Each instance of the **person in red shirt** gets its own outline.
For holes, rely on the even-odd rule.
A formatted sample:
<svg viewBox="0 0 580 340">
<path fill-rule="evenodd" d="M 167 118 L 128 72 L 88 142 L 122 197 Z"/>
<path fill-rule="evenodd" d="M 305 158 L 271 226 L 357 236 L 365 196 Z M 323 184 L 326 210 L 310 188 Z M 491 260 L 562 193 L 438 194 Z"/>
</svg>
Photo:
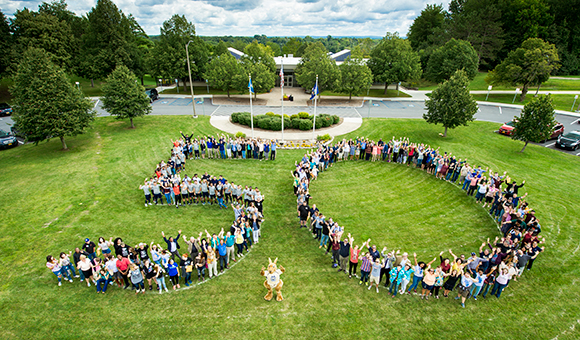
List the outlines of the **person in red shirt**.
<svg viewBox="0 0 580 340">
<path fill-rule="evenodd" d="M 128 276 L 130 262 L 127 258 L 123 257 L 120 255 L 118 255 L 118 260 L 116 263 L 116 265 L 125 283 L 125 285 L 124 289 L 126 289 L 129 287 L 129 283 Z"/>
</svg>

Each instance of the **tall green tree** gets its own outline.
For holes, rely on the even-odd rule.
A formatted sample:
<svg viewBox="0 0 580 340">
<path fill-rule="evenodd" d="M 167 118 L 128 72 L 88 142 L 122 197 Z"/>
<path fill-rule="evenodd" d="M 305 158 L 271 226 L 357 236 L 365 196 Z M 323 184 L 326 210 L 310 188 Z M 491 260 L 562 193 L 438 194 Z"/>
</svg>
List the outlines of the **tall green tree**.
<svg viewBox="0 0 580 340">
<path fill-rule="evenodd" d="M 12 43 L 12 36 L 10 31 L 10 27 L 7 19 L 2 11 L 0 11 L 0 51 L 8 51 Z M 10 53 L 0 53 L 0 78 L 2 78 L 6 73 L 11 62 Z"/>
<path fill-rule="evenodd" d="M 296 52 L 300 47 L 303 43 L 300 38 L 290 38 L 284 45 L 282 48 L 282 53 L 286 55 L 292 54 L 296 54 Z"/>
<path fill-rule="evenodd" d="M 419 56 L 412 48 L 408 41 L 399 37 L 397 33 L 388 33 L 372 51 L 368 64 L 372 72 L 375 82 L 385 82 L 385 95 L 389 85 L 394 82 L 398 83 L 410 79 L 416 79 L 420 78 L 422 73 Z"/>
<path fill-rule="evenodd" d="M 184 88 L 186 91 L 185 84 L 188 77 L 188 72 L 186 50 L 186 46 L 190 40 L 188 48 L 190 59 L 192 76 L 192 80 L 201 78 L 205 72 L 209 57 L 209 51 L 205 42 L 196 35 L 194 24 L 188 21 L 184 15 L 175 14 L 168 20 L 164 22 L 160 30 L 161 34 L 158 42 L 155 47 L 155 61 L 152 67 L 152 72 L 157 76 L 164 78 L 183 80 Z"/>
<path fill-rule="evenodd" d="M 450 37 L 463 40 L 470 42 L 477 53 L 479 64 L 489 65 L 495 62 L 497 54 L 503 45 L 503 32 L 501 20 L 501 12 L 498 5 L 492 1 L 486 0 L 452 0 L 449 6 L 449 19 L 446 26 Z"/>
<path fill-rule="evenodd" d="M 103 108 L 118 119 L 130 119 L 131 129 L 135 128 L 133 121 L 134 118 L 143 116 L 150 113 L 152 109 L 150 102 L 150 98 L 146 95 L 144 87 L 137 82 L 137 78 L 134 73 L 130 71 L 128 67 L 124 65 L 120 65 L 107 77 L 106 84 L 102 87 L 103 95 L 102 100 L 103 104 Z"/>
<path fill-rule="evenodd" d="M 238 90 L 243 91 L 247 88 L 248 78 L 246 73 L 241 63 L 237 60 L 228 52 L 212 59 L 207 68 L 205 75 L 205 77 L 209 82 L 211 86 L 226 91 L 230 98 L 230 90 Z"/>
<path fill-rule="evenodd" d="M 442 46 L 436 49 L 430 56 L 425 74 L 426 78 L 437 83 L 450 78 L 457 70 L 464 69 L 469 79 L 474 79 L 478 70 L 478 57 L 476 52 L 469 42 L 452 38 L 452 39 Z"/>
<path fill-rule="evenodd" d="M 324 46 L 319 42 L 309 45 L 301 59 L 295 71 L 295 76 L 298 83 L 303 87 L 307 89 L 310 89 L 314 87 L 316 82 L 316 76 L 318 76 L 319 93 L 325 90 L 333 90 L 339 88 L 340 72 L 334 60 L 330 59 Z"/>
<path fill-rule="evenodd" d="M 63 70 L 52 62 L 50 54 L 43 49 L 31 47 L 23 54 L 14 79 L 14 83 L 11 90 L 15 112 L 13 117 L 19 129 L 31 139 L 39 140 L 59 137 L 64 151 L 68 149 L 65 140 L 65 136 L 73 136 L 84 133 L 94 120 L 94 114 L 91 101 L 85 98 L 82 92 L 74 86 Z"/>
<path fill-rule="evenodd" d="M 520 117 L 515 117 L 512 139 L 525 142 L 524 146 L 520 152 L 524 152 L 529 142 L 540 142 L 546 140 L 551 136 L 553 127 L 556 123 L 554 117 L 555 111 L 552 103 L 552 99 L 550 95 L 540 95 L 526 104 L 522 110 Z"/>
<path fill-rule="evenodd" d="M 349 100 L 351 100 L 353 94 L 358 95 L 371 87 L 373 77 L 370 69 L 361 58 L 352 58 L 348 57 L 339 67 L 340 73 L 341 73 L 340 92 L 345 93 L 349 95 Z"/>
<path fill-rule="evenodd" d="M 407 37 L 412 46 L 415 51 L 425 49 L 433 45 L 437 45 L 437 33 L 440 32 L 445 20 L 445 12 L 442 5 L 427 4 L 426 8 L 422 10 L 421 14 L 415 19 L 409 29 Z"/>
<path fill-rule="evenodd" d="M 41 48 L 48 52 L 53 62 L 57 65 L 67 70 L 71 70 L 71 59 L 73 48 L 74 37 L 68 22 L 59 20 L 56 16 L 47 13 L 30 11 L 28 8 L 16 12 L 11 24 L 15 45 L 12 51 L 14 53 L 13 60 L 18 61 L 20 56 L 30 47 L 34 47 Z M 8 49 L 5 53 L 11 49 Z"/>
<path fill-rule="evenodd" d="M 468 90 L 469 78 L 464 70 L 458 70 L 450 79 L 439 85 L 437 89 L 432 92 L 430 97 L 425 103 L 427 112 L 423 116 L 427 123 L 434 124 L 442 124 L 445 129 L 443 137 L 447 137 L 447 130 L 455 128 L 462 125 L 467 126 L 468 122 L 473 121 L 478 108 L 476 102 Z"/>
<path fill-rule="evenodd" d="M 256 97 L 258 92 L 267 92 L 275 86 L 276 76 L 276 65 L 274 60 L 270 53 L 272 53 L 271 49 L 264 45 L 260 44 L 255 40 L 247 46 L 244 51 L 245 55 L 241 59 L 242 64 L 247 74 L 251 74 L 254 88 L 254 96 Z"/>
<path fill-rule="evenodd" d="M 522 91 L 520 97 L 520 101 L 524 101 L 530 85 L 535 85 L 539 86 L 549 79 L 551 73 L 559 67 L 559 59 L 557 50 L 555 45 L 545 42 L 541 39 L 537 38 L 531 38 L 522 43 L 521 47 L 509 53 L 507 58 L 497 65 L 493 71 L 489 72 L 485 80 L 490 84 L 506 84 L 514 86 L 522 85 Z"/>
<path fill-rule="evenodd" d="M 229 53 L 228 51 L 228 47 L 224 42 L 223 40 L 220 40 L 217 46 L 215 47 L 213 55 L 217 56 L 221 55 L 225 53 Z"/>
</svg>

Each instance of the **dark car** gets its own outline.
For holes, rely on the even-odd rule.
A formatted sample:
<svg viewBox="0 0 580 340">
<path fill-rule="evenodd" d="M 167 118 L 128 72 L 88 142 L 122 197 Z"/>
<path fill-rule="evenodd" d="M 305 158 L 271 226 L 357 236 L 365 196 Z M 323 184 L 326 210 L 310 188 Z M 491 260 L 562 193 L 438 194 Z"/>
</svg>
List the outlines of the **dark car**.
<svg viewBox="0 0 580 340">
<path fill-rule="evenodd" d="M 15 136 L 3 130 L 0 130 L 0 148 L 3 149 L 14 147 L 18 146 L 18 142 Z"/>
<path fill-rule="evenodd" d="M 580 144 L 580 131 L 576 130 L 560 136 L 557 141 L 555 145 L 556 147 L 564 149 L 576 150 L 579 148 Z"/>
<path fill-rule="evenodd" d="M 0 116 L 4 116 L 11 115 L 13 111 L 12 107 L 6 103 L 0 103 Z"/>
<path fill-rule="evenodd" d="M 150 98 L 151 103 L 159 98 L 158 93 L 158 92 L 154 87 L 153 89 L 147 90 L 146 91 L 147 96 Z"/>
</svg>

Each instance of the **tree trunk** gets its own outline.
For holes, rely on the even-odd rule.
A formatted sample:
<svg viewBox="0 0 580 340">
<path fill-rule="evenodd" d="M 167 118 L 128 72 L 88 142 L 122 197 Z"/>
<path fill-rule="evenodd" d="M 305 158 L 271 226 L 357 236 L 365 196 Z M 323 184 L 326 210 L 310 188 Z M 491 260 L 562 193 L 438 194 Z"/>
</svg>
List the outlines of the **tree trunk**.
<svg viewBox="0 0 580 340">
<path fill-rule="evenodd" d="M 529 141 L 526 141 L 524 145 L 524 146 L 520 152 L 521 153 L 523 153 L 525 149 L 528 144 Z"/>
<path fill-rule="evenodd" d="M 184 94 L 187 90 L 186 83 L 187 82 L 185 77 L 183 80 L 183 88 Z"/>
<path fill-rule="evenodd" d="M 144 86 L 144 76 L 141 76 L 140 78 L 141 82 L 141 85 Z"/>
<path fill-rule="evenodd" d="M 228 98 L 230 98 L 230 91 L 228 87 L 227 92 Z"/>
<path fill-rule="evenodd" d="M 539 83 L 536 91 L 535 96 L 536 98 L 538 96 L 539 88 L 540 90 L 541 83 Z"/>
<path fill-rule="evenodd" d="M 387 94 L 388 86 L 389 85 L 386 81 L 385 85 L 384 94 L 386 95 Z"/>
<path fill-rule="evenodd" d="M 349 93 L 349 102 L 350 102 L 352 97 L 352 93 Z"/>
<path fill-rule="evenodd" d="M 62 145 L 62 150 L 68 150 L 68 148 L 64 138 L 64 136 L 60 136 L 60 138 Z"/>
<path fill-rule="evenodd" d="M 523 85 L 522 92 L 520 98 L 520 100 L 518 101 L 523 102 L 525 99 L 526 95 L 528 91 L 528 89 L 529 83 L 528 85 L 527 83 Z"/>
<path fill-rule="evenodd" d="M 133 118 L 130 118 L 131 128 L 132 129 L 134 129 L 135 128 L 133 122 Z"/>
<path fill-rule="evenodd" d="M 399 82 L 397 82 L 396 89 L 398 92 L 399 90 Z"/>
<path fill-rule="evenodd" d="M 443 137 L 446 137 L 447 135 L 447 133 L 448 127 L 445 127 L 445 129 Z"/>
<path fill-rule="evenodd" d="M 94 82 L 92 78 L 91 79 L 91 87 L 94 87 Z"/>
<path fill-rule="evenodd" d="M 255 91 L 253 92 L 254 96 L 254 100 L 257 100 L 257 92 Z"/>
</svg>

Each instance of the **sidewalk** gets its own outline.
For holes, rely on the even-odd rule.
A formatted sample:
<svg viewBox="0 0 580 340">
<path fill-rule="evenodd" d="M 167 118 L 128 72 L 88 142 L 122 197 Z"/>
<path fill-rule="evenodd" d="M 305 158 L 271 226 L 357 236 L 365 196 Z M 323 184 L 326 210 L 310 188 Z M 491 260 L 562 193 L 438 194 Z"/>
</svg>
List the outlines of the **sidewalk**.
<svg viewBox="0 0 580 340">
<path fill-rule="evenodd" d="M 212 116 L 210 119 L 210 124 L 216 128 L 231 134 L 235 134 L 239 132 L 245 133 L 247 137 L 254 137 L 266 139 L 290 140 L 294 141 L 313 140 L 313 131 L 311 130 L 298 132 L 297 130 L 285 131 L 282 138 L 282 131 L 269 131 L 256 128 L 255 127 L 253 136 L 250 127 L 234 124 L 230 120 L 230 116 Z M 362 125 L 362 118 L 343 118 L 343 122 L 337 126 L 324 128 L 315 130 L 314 139 L 319 135 L 328 134 L 333 137 L 351 132 L 356 130 Z"/>
</svg>

